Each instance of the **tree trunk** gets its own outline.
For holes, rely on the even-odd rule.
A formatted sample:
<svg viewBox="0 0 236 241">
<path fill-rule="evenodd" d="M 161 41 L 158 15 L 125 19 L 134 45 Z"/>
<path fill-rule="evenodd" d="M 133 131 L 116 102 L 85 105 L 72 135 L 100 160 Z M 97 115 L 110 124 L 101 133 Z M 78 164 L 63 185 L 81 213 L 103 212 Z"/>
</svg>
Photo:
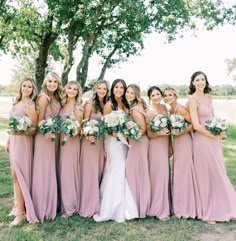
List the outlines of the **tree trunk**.
<svg viewBox="0 0 236 241">
<path fill-rule="evenodd" d="M 83 55 L 77 67 L 76 72 L 76 81 L 79 82 L 80 82 L 80 76 L 82 73 L 82 69 L 85 64 L 86 61 L 89 55 L 90 49 L 91 49 L 91 45 L 93 45 L 93 35 L 91 34 L 87 37 L 83 50 Z"/>
<path fill-rule="evenodd" d="M 77 42 L 79 38 L 79 36 L 75 34 L 76 30 L 77 24 L 78 23 L 74 22 L 72 24 L 71 30 L 68 36 L 68 43 L 67 50 L 67 54 L 65 58 L 64 66 L 63 71 L 61 78 L 63 86 L 64 85 L 66 85 L 68 81 L 68 76 L 71 69 L 73 65 L 74 60 L 73 56 L 73 52 L 75 48 Z"/>
<path fill-rule="evenodd" d="M 81 75 L 80 82 L 82 89 L 83 91 L 86 83 L 88 71 L 89 63 L 89 59 L 90 57 L 88 56 L 85 61 L 85 63 L 82 69 Z"/>
<path fill-rule="evenodd" d="M 52 27 L 53 17 L 51 16 L 49 16 L 47 22 L 48 20 L 49 24 L 47 31 L 41 38 L 41 42 L 39 45 L 39 53 L 37 58 L 36 59 L 36 72 L 35 74 L 36 84 L 39 92 L 41 90 L 41 86 L 43 82 L 45 75 L 45 70 L 47 66 L 47 62 L 49 49 L 51 45 L 56 39 L 58 36 L 58 34 L 52 31 Z"/>
<path fill-rule="evenodd" d="M 99 76 L 98 79 L 99 80 L 103 80 L 107 69 L 109 64 L 112 57 L 115 53 L 118 48 L 118 46 L 115 46 L 114 48 L 110 53 L 106 59 L 106 60 L 103 66 Z"/>
</svg>

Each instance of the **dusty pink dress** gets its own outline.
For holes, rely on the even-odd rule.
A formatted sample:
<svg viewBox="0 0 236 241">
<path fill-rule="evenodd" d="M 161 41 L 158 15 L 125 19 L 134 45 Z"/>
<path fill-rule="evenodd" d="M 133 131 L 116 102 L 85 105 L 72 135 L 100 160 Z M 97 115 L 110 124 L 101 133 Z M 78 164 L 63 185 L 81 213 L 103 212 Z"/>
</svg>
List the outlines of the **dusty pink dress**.
<svg viewBox="0 0 236 241">
<path fill-rule="evenodd" d="M 134 140 L 130 139 L 129 143 L 131 146 L 128 151 L 126 162 L 126 175 L 127 181 L 134 199 L 138 208 L 139 218 L 145 218 L 147 213 L 149 209 L 150 201 L 150 184 L 148 164 L 148 156 L 149 140 L 145 134 L 139 139 L 139 143 Z M 145 119 L 145 115 L 144 111 L 137 107 L 134 107 L 131 111 L 131 119 L 133 120 L 132 116 L 132 112 L 136 110 L 137 111 L 143 114 Z"/>
<path fill-rule="evenodd" d="M 54 219 L 56 216 L 58 198 L 57 191 L 56 165 L 56 143 L 45 137 L 38 132 L 35 137 L 34 150 L 33 168 L 32 185 L 32 197 L 35 211 L 38 218 L 42 223 L 46 219 Z M 60 103 L 58 102 L 55 104 L 49 104 L 46 109 L 45 115 L 45 119 L 48 119 L 50 117 L 58 115 L 61 108 Z"/>
<path fill-rule="evenodd" d="M 70 216 L 74 214 L 79 212 L 80 196 L 80 189 L 79 185 L 80 181 L 80 139 L 78 135 L 76 137 L 72 137 L 67 140 L 65 145 L 61 146 L 60 147 L 59 175 L 61 206 L 61 212 L 67 216 Z M 70 115 L 73 113 L 68 113 L 61 111 L 60 114 L 62 118 L 68 115 Z M 77 107 L 76 111 L 78 110 L 82 111 L 81 107 Z M 61 142 L 64 137 L 64 134 L 61 134 Z"/>
<path fill-rule="evenodd" d="M 99 165 L 103 162 L 104 156 L 104 145 L 103 141 L 97 140 L 93 146 L 88 140 L 83 137 L 82 141 L 81 154 L 81 177 L 80 181 L 81 189 L 80 210 L 79 212 L 81 216 L 86 217 L 91 217 L 95 214 L 99 214 L 100 210 L 99 191 L 99 185 L 101 178 L 99 172 L 100 168 Z M 100 119 L 103 115 L 99 112 L 92 112 L 90 118 L 91 119 Z"/>
<path fill-rule="evenodd" d="M 170 211 L 170 205 L 169 182 L 169 161 L 168 157 L 169 147 L 169 136 L 160 136 L 156 138 L 151 138 L 149 141 L 149 154 L 148 158 L 149 162 L 149 171 L 151 187 L 151 197 L 150 206 L 148 214 L 150 216 L 154 216 L 161 220 L 169 219 Z"/>
<path fill-rule="evenodd" d="M 173 172 L 172 195 L 172 204 L 173 212 L 177 218 L 183 217 L 186 218 L 195 218 L 197 214 L 196 211 L 196 201 L 199 200 L 195 174 L 193 164 L 193 150 L 192 139 L 191 134 L 187 133 L 173 138 Z M 178 104 L 176 112 L 180 106 Z"/>
<path fill-rule="evenodd" d="M 35 212 L 32 200 L 30 193 L 31 185 L 31 172 L 33 153 L 33 136 L 25 135 L 10 135 L 10 160 L 11 166 L 13 166 L 15 170 L 20 187 L 25 201 L 26 217 L 28 222 L 33 223 L 38 222 Z M 21 117 L 26 116 L 22 105 L 16 104 L 10 112 L 10 117 Z M 34 105 L 34 102 L 30 101 L 24 105 Z M 17 213 L 14 214 L 17 215 Z"/>
<path fill-rule="evenodd" d="M 236 219 L 236 193 L 227 175 L 224 161 L 222 144 L 221 140 L 208 137 L 196 131 L 193 138 L 193 147 L 194 165 L 198 188 L 199 192 L 200 202 L 197 203 L 197 217 L 205 221 L 209 220 L 218 221 L 227 221 L 231 219 Z M 214 116 L 214 112 L 211 97 L 207 94 L 209 101 L 207 104 L 201 102 L 201 100 L 198 96 L 194 95 L 192 97 L 199 103 L 198 112 L 199 121 L 203 126 L 206 120 L 211 120 Z"/>
</svg>

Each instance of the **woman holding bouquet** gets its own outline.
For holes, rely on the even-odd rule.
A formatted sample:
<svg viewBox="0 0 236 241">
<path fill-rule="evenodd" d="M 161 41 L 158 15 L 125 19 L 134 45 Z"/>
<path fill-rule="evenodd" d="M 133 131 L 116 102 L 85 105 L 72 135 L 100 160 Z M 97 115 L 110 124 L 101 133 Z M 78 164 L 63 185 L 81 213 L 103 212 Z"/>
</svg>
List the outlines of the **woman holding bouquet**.
<svg viewBox="0 0 236 241">
<path fill-rule="evenodd" d="M 81 188 L 80 211 L 80 215 L 84 217 L 90 217 L 95 214 L 99 214 L 100 209 L 99 198 L 99 184 L 101 179 L 104 166 L 104 158 L 105 160 L 104 151 L 104 145 L 103 141 L 98 139 L 95 135 L 90 135 L 90 134 L 83 137 L 82 141 L 81 154 L 81 161 L 80 159 L 81 167 L 80 177 L 81 183 Z M 96 84 L 93 90 L 93 95 L 92 99 L 87 102 L 85 106 L 84 117 L 85 121 L 95 120 L 100 121 L 103 114 L 103 108 L 107 101 L 109 87 L 107 81 L 103 80 L 99 80 Z M 102 125 L 99 121 L 97 125 Z"/>
<path fill-rule="evenodd" d="M 150 206 L 148 214 L 150 216 L 154 216 L 162 220 L 168 220 L 170 213 L 170 206 L 169 183 L 169 157 L 168 159 L 170 142 L 168 124 L 167 120 L 165 116 L 167 113 L 167 109 L 165 105 L 161 103 L 162 98 L 163 94 L 159 87 L 155 86 L 151 86 L 148 91 L 148 95 L 150 102 L 150 108 L 147 113 L 146 119 L 147 123 L 147 134 L 150 139 L 149 142 L 149 171 L 151 187 L 151 195 Z M 150 121 L 157 117 L 161 116 L 162 114 L 165 120 L 163 127 L 157 126 L 161 131 L 155 132 L 151 131 Z"/>
<path fill-rule="evenodd" d="M 10 157 L 11 171 L 14 189 L 14 194 L 16 206 L 16 213 L 14 213 L 15 219 L 11 222 L 10 226 L 14 226 L 20 224 L 26 218 L 28 222 L 33 223 L 38 222 L 34 209 L 33 204 L 30 193 L 31 183 L 31 169 L 33 153 L 33 134 L 35 134 L 35 130 L 34 128 L 37 124 L 37 115 L 34 101 L 36 97 L 36 87 L 34 81 L 30 78 L 26 78 L 20 85 L 19 94 L 16 98 L 16 100 L 10 112 L 10 116 L 13 118 L 21 118 L 26 117 L 29 123 L 23 123 L 23 127 L 27 124 L 28 128 L 20 128 L 19 122 L 17 130 L 12 129 L 6 146 L 6 150 L 9 154 Z"/>
<path fill-rule="evenodd" d="M 78 136 L 81 130 L 81 124 L 83 116 L 82 99 L 82 90 L 79 84 L 75 81 L 69 81 L 65 87 L 65 97 L 62 102 L 62 108 L 60 112 L 60 116 L 62 117 L 62 124 L 63 128 L 60 140 L 62 144 L 60 150 L 59 172 L 61 211 L 64 217 L 69 217 L 75 213 L 79 213 L 80 197 L 80 181 L 79 183 L 80 175 L 80 139 Z M 68 129 L 69 126 L 72 129 Z"/>
<path fill-rule="evenodd" d="M 197 70 L 191 77 L 189 92 L 192 96 L 187 103 L 190 113 L 193 125 L 195 131 L 193 139 L 193 148 L 194 166 L 199 194 L 200 201 L 197 204 L 197 216 L 198 218 L 211 224 L 215 224 L 218 221 L 229 221 L 232 219 L 236 219 L 236 193 L 227 175 L 224 160 L 221 139 L 225 137 L 225 134 L 221 132 L 220 135 L 215 136 L 205 128 L 206 121 L 211 121 L 214 117 L 214 112 L 212 100 L 209 94 L 211 90 L 207 77 L 203 72 Z"/>
<path fill-rule="evenodd" d="M 140 88 L 137 84 L 132 84 L 127 87 L 125 96 L 129 103 L 130 107 L 130 114 L 131 120 L 138 124 L 140 127 L 140 132 L 141 136 L 138 141 L 138 142 L 134 140 L 129 138 L 129 144 L 131 145 L 128 151 L 126 162 L 126 175 L 129 187 L 137 205 L 139 214 L 139 218 L 145 218 L 149 208 L 150 202 L 150 185 L 148 163 L 148 155 L 149 141 L 146 135 L 146 116 L 145 112 L 147 108 L 146 104 L 141 97 Z"/>
<path fill-rule="evenodd" d="M 192 139 L 190 133 L 192 129 L 191 119 L 188 110 L 177 102 L 178 95 L 175 89 L 168 87 L 164 91 L 164 99 L 166 103 L 170 105 L 171 109 L 170 108 L 171 120 L 172 124 L 172 118 L 174 122 L 177 121 L 174 117 L 178 118 L 182 117 L 182 127 L 175 129 L 171 127 L 171 133 L 174 134 L 173 143 L 173 169 L 172 192 L 172 203 L 173 211 L 174 215 L 178 218 L 196 218 L 196 201 L 198 201 L 198 190 L 197 190 L 195 174 L 193 164 L 193 156 Z"/>
<path fill-rule="evenodd" d="M 121 142 L 118 138 L 119 135 L 121 139 L 121 133 L 117 134 L 116 132 L 110 132 L 110 134 L 105 136 L 105 142 L 104 140 L 106 155 L 106 162 L 100 189 L 100 214 L 94 215 L 94 220 L 98 222 L 110 220 L 114 220 L 117 222 L 123 222 L 127 219 L 138 218 L 138 212 L 137 207 L 130 191 L 125 175 L 125 162 L 127 154 L 128 148 L 124 141 Z M 126 85 L 125 81 L 121 79 L 117 79 L 112 83 L 110 100 L 105 104 L 103 113 L 105 118 L 110 114 L 114 113 L 114 116 L 125 116 L 125 112 L 126 114 L 129 106 L 125 97 Z"/>
<path fill-rule="evenodd" d="M 56 138 L 56 133 L 47 133 L 45 136 L 38 132 L 35 137 L 34 150 L 33 172 L 32 179 L 32 197 L 37 217 L 42 222 L 46 219 L 53 219 L 56 217 L 57 205 L 58 200 L 57 197 L 57 189 L 56 166 L 56 156 L 57 150 L 56 143 L 51 140 L 52 138 Z M 38 120 L 39 127 L 42 121 L 58 115 L 61 108 L 61 103 L 63 92 L 62 85 L 58 75 L 53 72 L 48 73 L 43 82 L 40 95 L 38 96 L 37 103 L 39 109 Z M 48 123 L 49 126 L 52 123 Z"/>
</svg>

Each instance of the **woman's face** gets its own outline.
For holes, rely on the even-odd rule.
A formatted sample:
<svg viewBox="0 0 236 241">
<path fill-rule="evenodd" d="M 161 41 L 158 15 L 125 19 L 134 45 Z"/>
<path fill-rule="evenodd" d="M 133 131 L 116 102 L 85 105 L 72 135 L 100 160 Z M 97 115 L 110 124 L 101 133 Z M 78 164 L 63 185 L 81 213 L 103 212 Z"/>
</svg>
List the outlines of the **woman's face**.
<svg viewBox="0 0 236 241">
<path fill-rule="evenodd" d="M 131 103 L 136 99 L 136 95 L 132 87 L 128 87 L 126 91 L 125 96 L 128 102 Z"/>
<path fill-rule="evenodd" d="M 206 80 L 203 74 L 200 74 L 196 76 L 192 82 L 192 83 L 195 87 L 196 90 L 200 91 L 204 91 L 204 90 L 206 86 Z"/>
<path fill-rule="evenodd" d="M 108 89 L 105 83 L 101 83 L 101 84 L 97 86 L 96 91 L 96 92 L 98 96 L 98 97 L 103 98 L 105 97 L 108 91 Z"/>
<path fill-rule="evenodd" d="M 118 82 L 114 87 L 113 92 L 114 96 L 118 98 L 121 98 L 124 94 L 124 87 L 122 83 L 120 82 Z"/>
<path fill-rule="evenodd" d="M 68 97 L 71 98 L 75 98 L 77 95 L 78 94 L 78 90 L 77 85 L 73 84 L 69 85 L 68 85 L 65 90 Z"/>
<path fill-rule="evenodd" d="M 22 97 L 30 97 L 33 91 L 33 85 L 31 81 L 27 80 L 28 81 L 25 81 L 22 83 L 21 90 Z"/>
<path fill-rule="evenodd" d="M 47 90 L 50 92 L 55 92 L 57 89 L 59 84 L 58 83 L 57 79 L 50 75 L 47 80 L 46 83 Z"/>
<path fill-rule="evenodd" d="M 176 96 L 173 91 L 169 90 L 165 90 L 164 93 L 164 101 L 168 104 L 170 105 L 176 101 Z"/>
<path fill-rule="evenodd" d="M 154 89 L 151 94 L 150 96 L 150 100 L 151 100 L 153 104 L 159 104 L 162 98 L 162 96 L 159 90 Z"/>
</svg>

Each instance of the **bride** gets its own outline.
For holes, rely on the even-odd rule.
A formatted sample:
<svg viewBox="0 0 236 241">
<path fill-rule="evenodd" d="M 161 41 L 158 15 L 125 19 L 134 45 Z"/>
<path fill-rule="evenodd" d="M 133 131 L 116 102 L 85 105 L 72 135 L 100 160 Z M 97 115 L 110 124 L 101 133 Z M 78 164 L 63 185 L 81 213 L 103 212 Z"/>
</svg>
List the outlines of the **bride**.
<svg viewBox="0 0 236 241">
<path fill-rule="evenodd" d="M 95 221 L 98 222 L 110 220 L 114 220 L 117 222 L 124 222 L 125 220 L 137 218 L 138 216 L 138 210 L 132 195 L 125 176 L 125 162 L 127 154 L 128 149 L 127 145 L 123 144 L 122 142 L 117 140 L 117 133 L 113 132 L 105 137 L 105 149 L 107 157 L 102 181 L 100 188 L 100 213 L 93 216 Z M 125 98 L 126 82 L 121 79 L 117 79 L 112 83 L 110 100 L 105 104 L 104 109 L 104 115 L 111 113 L 113 110 L 117 110 L 121 111 L 125 113 L 128 108 L 128 104 Z"/>
</svg>

